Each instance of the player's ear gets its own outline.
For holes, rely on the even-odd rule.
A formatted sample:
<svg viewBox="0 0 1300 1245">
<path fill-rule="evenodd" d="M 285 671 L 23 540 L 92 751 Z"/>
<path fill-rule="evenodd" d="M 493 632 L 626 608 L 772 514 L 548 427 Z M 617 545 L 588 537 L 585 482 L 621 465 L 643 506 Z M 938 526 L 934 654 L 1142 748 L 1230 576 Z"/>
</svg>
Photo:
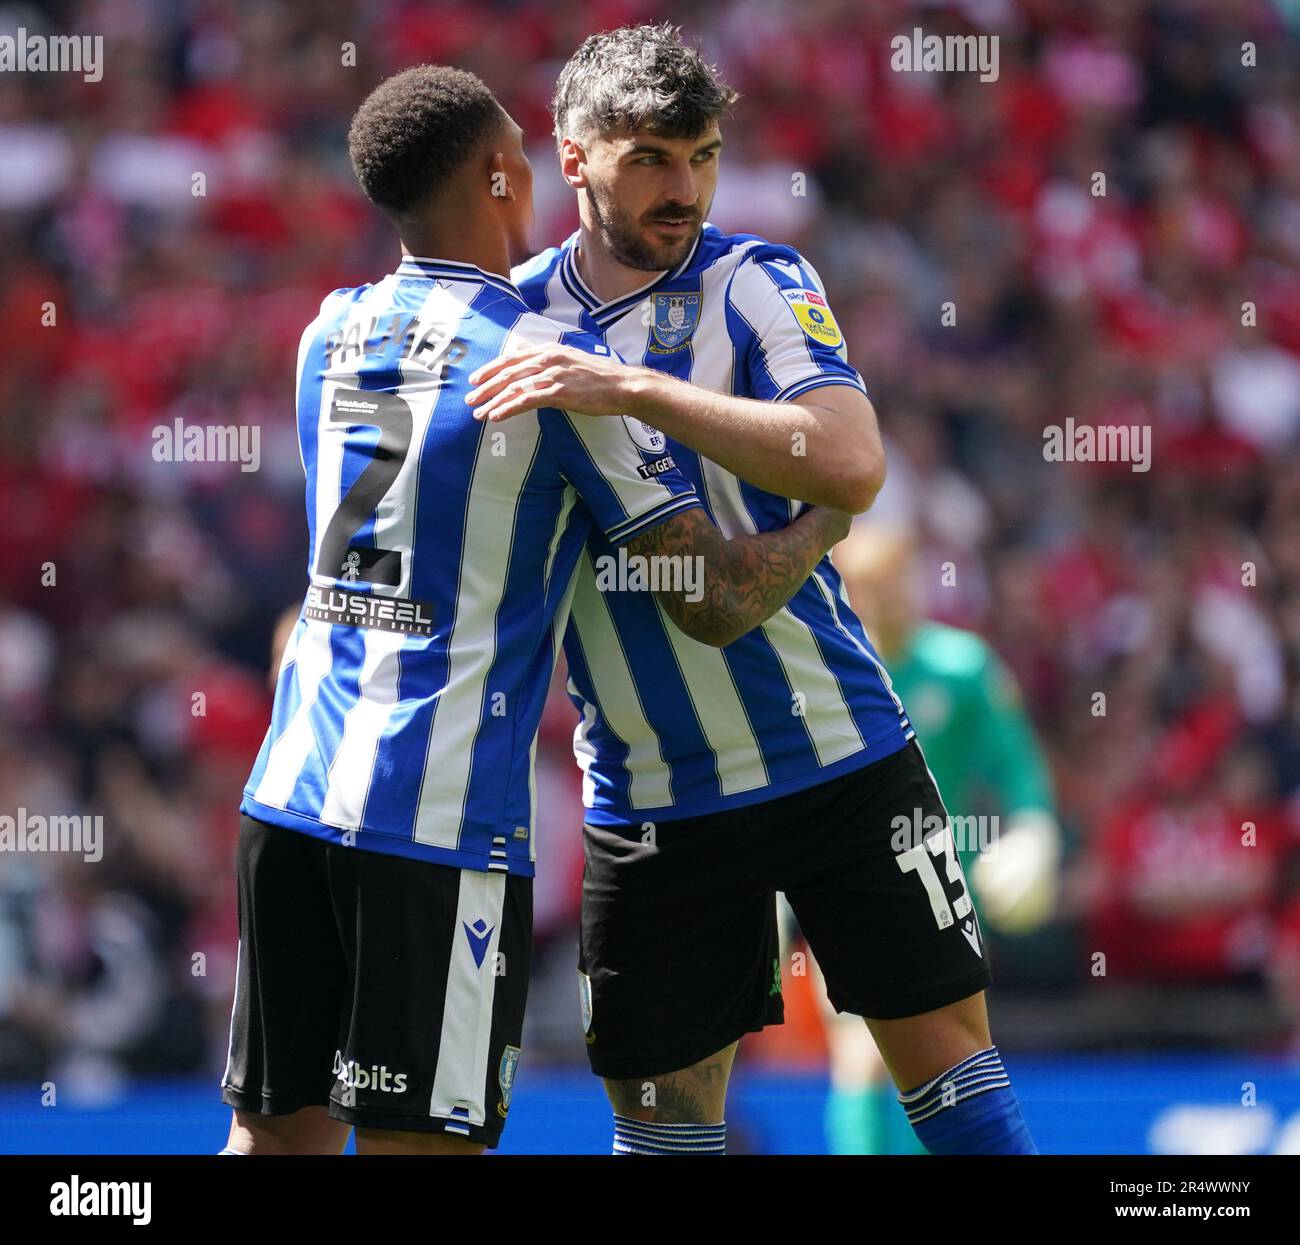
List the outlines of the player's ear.
<svg viewBox="0 0 1300 1245">
<path fill-rule="evenodd" d="M 568 184 L 575 189 L 586 188 L 585 166 L 587 162 L 587 155 L 583 146 L 571 137 L 565 137 L 561 141 L 559 149 L 559 158 L 562 175 Z"/>
<path fill-rule="evenodd" d="M 491 155 L 488 165 L 489 187 L 491 195 L 495 198 L 505 199 L 512 202 L 516 199 L 516 194 L 506 169 L 505 155 L 501 152 L 496 152 Z"/>
</svg>

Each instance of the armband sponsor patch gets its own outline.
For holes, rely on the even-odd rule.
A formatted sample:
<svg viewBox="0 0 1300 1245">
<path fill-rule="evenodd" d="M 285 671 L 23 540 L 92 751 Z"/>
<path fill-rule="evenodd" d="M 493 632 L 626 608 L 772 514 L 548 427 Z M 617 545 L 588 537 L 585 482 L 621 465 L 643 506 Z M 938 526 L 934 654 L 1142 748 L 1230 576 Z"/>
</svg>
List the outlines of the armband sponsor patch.
<svg viewBox="0 0 1300 1245">
<path fill-rule="evenodd" d="M 667 452 L 667 441 L 663 433 L 646 423 L 626 415 L 623 418 L 630 437 L 642 454 L 642 463 L 636 468 L 642 479 L 650 479 L 675 467 L 675 462 L 671 454 Z M 651 460 L 647 460 L 647 455 L 659 456 Z"/>
<path fill-rule="evenodd" d="M 844 341 L 838 325 L 824 297 L 815 290 L 801 289 L 783 289 L 782 293 L 806 334 L 819 344 L 832 348 L 838 347 Z"/>
</svg>

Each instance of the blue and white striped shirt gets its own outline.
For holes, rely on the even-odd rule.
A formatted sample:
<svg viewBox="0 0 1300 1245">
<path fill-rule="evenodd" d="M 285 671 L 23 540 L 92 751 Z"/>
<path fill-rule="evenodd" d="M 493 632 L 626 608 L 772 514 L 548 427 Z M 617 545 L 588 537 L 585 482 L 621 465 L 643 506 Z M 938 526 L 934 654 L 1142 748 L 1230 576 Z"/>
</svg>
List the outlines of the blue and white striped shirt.
<svg viewBox="0 0 1300 1245">
<path fill-rule="evenodd" d="M 650 593 L 599 591 L 594 562 L 610 549 L 594 532 L 581 565 L 565 649 L 570 671 L 569 692 L 582 715 L 575 738 L 589 820 L 600 825 L 695 816 L 760 802 L 815 785 L 899 751 L 915 734 L 829 558 L 769 621 L 720 651 L 678 633 Z M 620 356 L 719 392 L 772 401 L 791 401 L 819 386 L 848 385 L 866 392 L 861 377 L 847 362 L 844 343 L 816 271 L 795 251 L 751 235 L 726 235 L 706 224 L 693 250 L 678 268 L 607 304 L 585 287 L 573 258 L 578 234 L 514 270 L 513 276 L 530 308 L 566 324 L 600 334 Z M 670 439 L 667 446 L 717 525 L 729 536 L 783 528 L 802 505 L 759 488 Z"/>
<path fill-rule="evenodd" d="M 601 340 L 531 313 L 509 281 L 468 264 L 406 258 L 396 272 L 375 284 L 333 292 L 302 337 L 298 361 L 297 420 L 306 484 L 309 551 L 307 598 L 281 661 L 270 728 L 245 789 L 241 809 L 251 816 L 334 842 L 467 868 L 532 875 L 534 864 L 534 757 L 537 728 L 570 606 L 576 566 L 591 531 L 615 546 L 699 501 L 688 482 L 657 454 L 638 445 L 627 422 L 546 409 L 496 424 L 478 422 L 465 402 L 469 374 L 505 350 L 557 342 L 607 354 Z"/>
</svg>

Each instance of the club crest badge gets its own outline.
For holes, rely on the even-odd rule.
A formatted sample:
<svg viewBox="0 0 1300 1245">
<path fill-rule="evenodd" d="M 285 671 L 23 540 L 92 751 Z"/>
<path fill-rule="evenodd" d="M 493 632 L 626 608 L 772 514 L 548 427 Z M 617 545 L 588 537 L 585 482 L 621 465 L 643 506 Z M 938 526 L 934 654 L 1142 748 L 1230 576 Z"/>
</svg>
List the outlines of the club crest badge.
<svg viewBox="0 0 1300 1245">
<path fill-rule="evenodd" d="M 652 339 L 649 348 L 652 353 L 670 353 L 685 346 L 693 334 L 698 324 L 702 305 L 702 295 L 698 292 L 680 292 L 676 293 L 658 293 L 653 296 L 654 315 L 651 330 Z"/>
<path fill-rule="evenodd" d="M 498 1077 L 501 1099 L 497 1107 L 498 1114 L 504 1118 L 510 1107 L 514 1080 L 521 1052 L 519 1047 L 507 1045 L 504 1049 L 500 1063 Z"/>
</svg>

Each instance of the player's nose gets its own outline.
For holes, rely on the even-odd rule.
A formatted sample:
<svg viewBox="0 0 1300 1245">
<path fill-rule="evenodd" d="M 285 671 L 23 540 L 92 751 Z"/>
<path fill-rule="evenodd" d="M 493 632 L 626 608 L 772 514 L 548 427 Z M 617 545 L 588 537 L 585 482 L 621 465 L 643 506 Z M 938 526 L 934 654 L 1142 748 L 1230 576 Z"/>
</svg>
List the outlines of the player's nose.
<svg viewBox="0 0 1300 1245">
<path fill-rule="evenodd" d="M 671 165 L 671 180 L 669 185 L 665 187 L 666 197 L 672 206 L 694 208 L 699 198 L 699 191 L 692 166 L 688 161 Z"/>
</svg>

